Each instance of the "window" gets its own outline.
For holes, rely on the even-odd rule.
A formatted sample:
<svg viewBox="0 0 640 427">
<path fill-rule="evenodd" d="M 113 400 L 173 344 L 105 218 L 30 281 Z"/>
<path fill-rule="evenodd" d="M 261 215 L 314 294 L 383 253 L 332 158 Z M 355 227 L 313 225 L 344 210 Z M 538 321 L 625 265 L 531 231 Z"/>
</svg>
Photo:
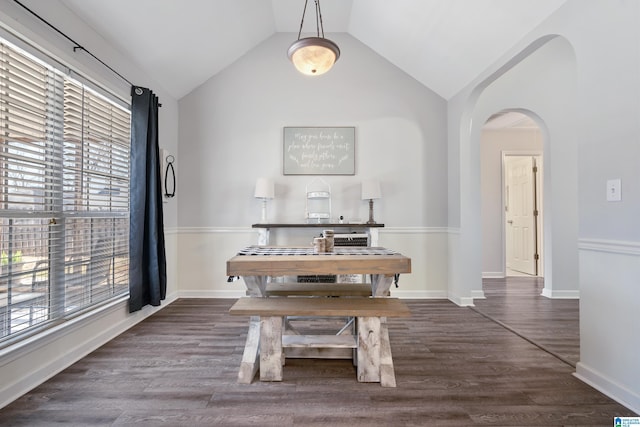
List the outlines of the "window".
<svg viewBox="0 0 640 427">
<path fill-rule="evenodd" d="M 12 46 L 0 40 L 0 342 L 9 342 L 11 338 L 61 322 L 78 313 L 128 293 L 129 173 L 130 112 L 89 88 Z"/>
</svg>

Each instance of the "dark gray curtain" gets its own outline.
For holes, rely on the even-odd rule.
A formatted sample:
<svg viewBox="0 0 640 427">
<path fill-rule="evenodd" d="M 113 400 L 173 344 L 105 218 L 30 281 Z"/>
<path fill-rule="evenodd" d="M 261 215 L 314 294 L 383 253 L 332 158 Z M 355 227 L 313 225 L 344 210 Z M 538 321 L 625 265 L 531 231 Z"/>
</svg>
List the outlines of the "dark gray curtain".
<svg viewBox="0 0 640 427">
<path fill-rule="evenodd" d="M 149 89 L 133 86 L 132 90 L 131 135 L 130 224 L 129 246 L 130 250 L 129 279 L 130 294 L 129 305 L 130 312 L 139 310 L 146 305 L 158 306 L 166 296 L 166 261 L 163 220 L 158 138 L 158 98 Z"/>
</svg>

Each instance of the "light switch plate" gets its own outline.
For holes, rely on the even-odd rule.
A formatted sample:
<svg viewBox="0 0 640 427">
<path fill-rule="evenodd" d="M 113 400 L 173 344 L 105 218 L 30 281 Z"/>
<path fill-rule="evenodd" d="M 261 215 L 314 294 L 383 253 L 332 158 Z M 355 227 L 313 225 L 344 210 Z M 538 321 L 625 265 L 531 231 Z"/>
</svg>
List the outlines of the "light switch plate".
<svg viewBox="0 0 640 427">
<path fill-rule="evenodd" d="M 613 179 L 607 181 L 607 201 L 613 202 L 616 201 L 621 201 L 621 179 Z"/>
</svg>

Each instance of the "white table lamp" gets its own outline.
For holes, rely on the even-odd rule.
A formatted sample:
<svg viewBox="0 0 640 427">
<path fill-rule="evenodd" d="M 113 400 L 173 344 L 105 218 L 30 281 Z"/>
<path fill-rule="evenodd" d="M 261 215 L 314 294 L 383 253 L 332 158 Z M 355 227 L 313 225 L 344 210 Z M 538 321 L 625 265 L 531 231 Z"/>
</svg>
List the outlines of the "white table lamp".
<svg viewBox="0 0 640 427">
<path fill-rule="evenodd" d="M 267 218 L 267 199 L 273 199 L 275 192 L 274 187 L 274 183 L 270 179 L 261 177 L 257 179 L 255 189 L 254 197 L 257 198 L 262 199 L 262 210 L 260 223 L 264 224 L 268 223 Z"/>
<path fill-rule="evenodd" d="M 376 224 L 373 217 L 373 199 L 381 199 L 381 194 L 380 183 L 374 180 L 371 180 L 362 182 L 362 200 L 369 200 L 369 219 L 366 224 Z"/>
</svg>

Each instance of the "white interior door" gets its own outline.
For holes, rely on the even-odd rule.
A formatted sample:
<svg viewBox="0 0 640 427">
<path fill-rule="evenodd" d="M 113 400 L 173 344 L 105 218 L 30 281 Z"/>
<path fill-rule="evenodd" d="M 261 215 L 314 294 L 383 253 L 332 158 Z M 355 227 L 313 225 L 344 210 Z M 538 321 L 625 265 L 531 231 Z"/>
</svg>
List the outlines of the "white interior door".
<svg viewBox="0 0 640 427">
<path fill-rule="evenodd" d="M 536 276 L 536 217 L 534 212 L 535 208 L 535 177 L 534 173 L 535 159 L 530 156 L 510 156 L 505 158 L 505 214 L 506 264 L 509 269 Z"/>
</svg>

